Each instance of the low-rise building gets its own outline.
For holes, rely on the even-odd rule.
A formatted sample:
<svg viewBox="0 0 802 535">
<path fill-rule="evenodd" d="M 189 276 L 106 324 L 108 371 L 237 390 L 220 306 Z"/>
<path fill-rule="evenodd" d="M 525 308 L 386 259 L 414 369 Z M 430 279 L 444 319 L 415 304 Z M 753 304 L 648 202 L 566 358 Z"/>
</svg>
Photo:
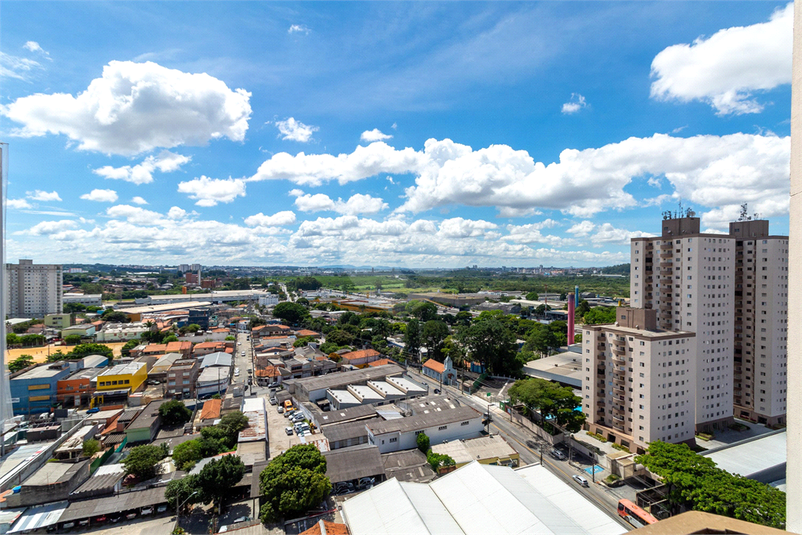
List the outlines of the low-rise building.
<svg viewBox="0 0 802 535">
<path fill-rule="evenodd" d="M 18 492 L 6 496 L 7 507 L 27 507 L 52 502 L 67 500 L 71 491 L 77 488 L 89 478 L 90 472 L 89 460 L 77 462 L 47 462 L 29 478 L 23 481 Z"/>
<path fill-rule="evenodd" d="M 356 484 L 361 478 L 372 478 L 376 484 L 383 481 L 385 472 L 381 456 L 378 447 L 367 444 L 350 448 L 324 452 L 323 455 L 326 459 L 326 475 L 334 486 L 339 483 L 349 483 Z"/>
<path fill-rule="evenodd" d="M 370 380 L 385 380 L 389 377 L 401 376 L 404 371 L 400 366 L 394 365 L 371 367 L 353 371 L 285 381 L 285 385 L 293 396 L 300 401 L 318 401 L 326 398 L 328 389 L 336 390 L 344 388 L 351 384 L 363 384 Z"/>
<path fill-rule="evenodd" d="M 109 342 L 122 342 L 140 339 L 143 333 L 151 331 L 149 327 L 140 321 L 135 323 L 106 323 L 100 331 L 96 333 L 95 338 L 98 343 Z"/>
<path fill-rule="evenodd" d="M 225 343 L 221 342 L 202 342 L 195 345 L 192 351 L 194 356 L 198 358 L 214 353 L 219 352 L 225 352 Z"/>
<path fill-rule="evenodd" d="M 195 397 L 196 393 L 196 385 L 200 371 L 200 364 L 198 360 L 193 358 L 176 360 L 168 371 L 165 386 L 165 392 L 168 397 L 180 399 L 190 399 Z"/>
<path fill-rule="evenodd" d="M 360 350 L 348 352 L 341 356 L 341 364 L 349 364 L 357 367 L 361 367 L 383 358 L 382 354 L 373 349 L 367 349 L 363 350 Z"/>
<path fill-rule="evenodd" d="M 224 394 L 229 386 L 230 369 L 220 366 L 215 366 L 202 369 L 196 381 L 196 397 L 201 398 L 211 396 L 215 394 Z"/>
<path fill-rule="evenodd" d="M 450 357 L 446 357 L 443 363 L 441 363 L 433 359 L 429 359 L 423 364 L 422 371 L 423 374 L 444 385 L 455 385 L 457 381 L 457 376 Z"/>
<path fill-rule="evenodd" d="M 128 439 L 128 444 L 143 443 L 150 443 L 156 438 L 161 424 L 161 418 L 159 412 L 159 408 L 166 400 L 156 400 L 151 402 L 143 409 L 142 409 L 126 428 L 125 433 Z"/>
<path fill-rule="evenodd" d="M 80 323 L 82 324 L 73 325 L 63 328 L 61 332 L 62 338 L 72 335 L 78 335 L 84 337 L 89 337 L 94 336 L 96 331 L 95 326 L 91 323 Z"/>
<path fill-rule="evenodd" d="M 218 398 L 216 399 L 210 399 L 204 402 L 202 409 L 199 414 L 196 424 L 197 428 L 207 427 L 215 424 L 221 417 L 222 399 Z"/>
<path fill-rule="evenodd" d="M 475 460 L 482 464 L 509 466 L 514 468 L 519 465 L 519 454 L 501 435 L 489 435 L 476 438 L 452 441 L 432 446 L 433 453 L 448 455 L 454 460 L 458 468 Z"/>
<path fill-rule="evenodd" d="M 107 370 L 97 377 L 97 391 L 112 390 L 129 390 L 129 393 L 137 391 L 145 382 L 147 378 L 147 365 L 143 362 L 130 362 L 125 364 L 118 364 Z"/>
<path fill-rule="evenodd" d="M 381 453 L 403 450 L 417 447 L 417 437 L 420 433 L 424 433 L 429 437 L 431 446 L 444 442 L 478 437 L 484 429 L 482 422 L 482 414 L 469 407 L 462 406 L 454 409 L 395 419 L 370 421 L 366 423 L 369 443 L 378 446 Z"/>
<path fill-rule="evenodd" d="M 71 293 L 65 293 L 62 297 L 62 301 L 64 305 L 71 303 L 81 304 L 88 307 L 89 306 L 102 307 L 102 294 L 93 294 Z"/>
<path fill-rule="evenodd" d="M 13 408 L 15 415 L 27 415 L 46 412 L 57 402 L 58 381 L 68 377 L 70 373 L 68 364 L 64 362 L 40 365 L 29 370 L 10 375 L 10 390 Z"/>
<path fill-rule="evenodd" d="M 62 330 L 72 325 L 74 321 L 74 318 L 72 314 L 49 314 L 44 317 L 44 322 L 47 327 L 59 330 Z"/>
<path fill-rule="evenodd" d="M 148 381 L 155 381 L 164 382 L 167 378 L 168 371 L 176 361 L 180 360 L 184 357 L 179 353 L 169 353 L 160 357 L 152 366 L 148 373 Z"/>
<path fill-rule="evenodd" d="M 73 406 L 78 407 L 90 404 L 91 395 L 94 391 L 92 384 L 99 374 L 103 372 L 104 368 L 91 367 L 77 370 L 68 376 L 57 381 L 57 400 L 65 407 Z"/>
</svg>

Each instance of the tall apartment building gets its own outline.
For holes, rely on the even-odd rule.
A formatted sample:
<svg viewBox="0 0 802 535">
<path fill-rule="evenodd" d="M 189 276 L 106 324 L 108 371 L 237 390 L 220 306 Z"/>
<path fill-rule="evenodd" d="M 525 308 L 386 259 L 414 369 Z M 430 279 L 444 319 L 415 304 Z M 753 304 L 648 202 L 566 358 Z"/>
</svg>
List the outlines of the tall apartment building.
<svg viewBox="0 0 802 535">
<path fill-rule="evenodd" d="M 734 394 L 735 416 L 770 425 L 786 424 L 788 307 L 788 236 L 769 236 L 769 222 L 764 220 L 730 222 L 730 235 L 735 237 L 736 251 L 735 324 L 734 357 Z"/>
<path fill-rule="evenodd" d="M 612 325 L 584 326 L 582 348 L 585 374 L 583 385 L 583 408 L 591 431 L 603 435 L 609 440 L 641 452 L 654 440 L 676 443 L 693 441 L 695 429 L 695 377 L 696 351 L 695 334 L 690 332 L 676 332 L 659 329 L 657 310 L 618 307 L 616 311 L 616 323 Z"/>
<path fill-rule="evenodd" d="M 734 404 L 739 406 L 738 416 L 766 423 L 784 422 L 787 319 L 787 237 L 769 237 L 767 221 L 739 221 L 731 224 L 729 234 L 705 234 L 700 232 L 700 219 L 695 217 L 667 217 L 662 222 L 661 237 L 633 239 L 631 245 L 631 306 L 656 310 L 660 329 L 696 332 L 696 431 L 710 431 L 728 425 L 734 417 Z M 760 346 L 762 362 L 757 361 L 756 350 Z"/>
<path fill-rule="evenodd" d="M 63 276 L 62 266 L 45 264 L 35 265 L 31 259 L 21 259 L 18 264 L 6 264 L 6 313 L 11 317 L 43 318 L 46 314 L 61 314 L 63 310 L 62 294 Z"/>
</svg>

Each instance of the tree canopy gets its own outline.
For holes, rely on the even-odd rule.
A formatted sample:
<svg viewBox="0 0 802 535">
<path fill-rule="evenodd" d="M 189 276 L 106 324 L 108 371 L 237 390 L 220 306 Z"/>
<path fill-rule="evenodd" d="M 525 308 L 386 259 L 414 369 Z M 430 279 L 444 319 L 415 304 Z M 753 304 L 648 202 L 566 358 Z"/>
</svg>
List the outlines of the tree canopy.
<svg viewBox="0 0 802 535">
<path fill-rule="evenodd" d="M 21 370 L 26 368 L 34 364 L 34 358 L 30 355 L 23 354 L 8 363 L 8 369 L 10 373 L 14 373 Z"/>
<path fill-rule="evenodd" d="M 245 472 L 245 466 L 238 455 L 227 455 L 217 459 L 213 460 L 206 464 L 197 475 L 190 475 L 178 480 L 171 481 L 165 491 L 165 496 L 170 507 L 175 508 L 181 503 L 206 503 L 213 502 L 220 507 L 224 498 L 230 491 L 242 478 Z"/>
<path fill-rule="evenodd" d="M 419 354 L 422 338 L 420 324 L 417 318 L 412 318 L 407 323 L 404 336 L 405 350 L 410 355 L 413 360 L 417 360 Z"/>
<path fill-rule="evenodd" d="M 495 375 L 518 375 L 523 365 L 520 359 L 516 358 L 517 348 L 516 337 L 507 322 L 506 315 L 497 311 L 487 311 L 481 313 L 470 325 L 462 328 L 458 331 L 457 340 L 466 347 L 471 359 L 480 362 L 490 372 Z"/>
<path fill-rule="evenodd" d="M 181 425 L 189 421 L 192 416 L 192 411 L 179 400 L 171 400 L 162 404 L 159 408 L 159 413 L 164 424 L 168 426 L 174 426 Z"/>
<path fill-rule="evenodd" d="M 106 357 L 111 361 L 113 358 L 113 350 L 109 347 L 103 344 L 89 343 L 76 345 L 67 356 L 68 359 L 78 359 L 90 355 L 102 355 Z"/>
<path fill-rule="evenodd" d="M 424 323 L 437 318 L 437 306 L 431 302 L 412 300 L 407 303 L 406 310 L 409 314 L 414 316 Z"/>
<path fill-rule="evenodd" d="M 605 324 L 613 324 L 616 320 L 616 307 L 594 307 L 583 314 L 583 322 L 588 325 Z"/>
<path fill-rule="evenodd" d="M 326 476 L 326 459 L 314 445 L 296 445 L 272 460 L 260 475 L 260 486 L 265 500 L 260 512 L 260 517 L 263 522 L 272 522 L 282 518 L 296 516 L 319 504 L 331 490 L 331 482 Z"/>
<path fill-rule="evenodd" d="M 304 306 L 297 303 L 289 302 L 281 302 L 276 305 L 273 310 L 273 316 L 281 319 L 292 325 L 300 323 L 308 313 L 307 309 Z"/>
<path fill-rule="evenodd" d="M 430 447 L 430 440 L 428 436 L 424 432 L 420 432 L 416 438 L 416 444 L 419 450 L 425 454 L 429 451 Z"/>
<path fill-rule="evenodd" d="M 128 357 L 130 354 L 130 350 L 135 348 L 140 344 L 140 340 L 134 339 L 128 341 L 121 349 L 121 355 L 124 357 Z"/>
<path fill-rule="evenodd" d="M 132 448 L 127 456 L 122 462 L 125 468 L 127 474 L 132 474 L 142 480 L 150 479 L 156 476 L 158 463 L 167 456 L 166 448 L 153 445 L 143 445 Z"/>
<path fill-rule="evenodd" d="M 579 431 L 585 419 L 585 415 L 575 409 L 581 406 L 582 399 L 574 394 L 570 387 L 562 387 L 553 382 L 537 378 L 529 378 L 517 381 L 509 388 L 509 396 L 512 403 L 523 403 L 528 409 L 538 411 L 546 421 L 552 421 L 572 432 Z"/>
<path fill-rule="evenodd" d="M 646 454 L 637 457 L 635 461 L 641 463 L 652 472 L 662 477 L 669 490 L 669 502 L 676 507 L 683 506 L 696 510 L 708 512 L 781 529 L 785 528 L 786 511 L 785 507 L 786 499 L 785 493 L 769 485 L 750 479 L 735 475 L 718 468 L 711 459 L 697 455 L 685 444 L 672 444 L 656 441 L 650 444 Z"/>
<path fill-rule="evenodd" d="M 449 334 L 448 326 L 443 321 L 437 320 L 429 320 L 423 325 L 422 334 L 422 340 L 427 349 L 429 358 L 433 358 L 442 362 L 444 358 L 442 353 L 444 341 Z"/>
</svg>

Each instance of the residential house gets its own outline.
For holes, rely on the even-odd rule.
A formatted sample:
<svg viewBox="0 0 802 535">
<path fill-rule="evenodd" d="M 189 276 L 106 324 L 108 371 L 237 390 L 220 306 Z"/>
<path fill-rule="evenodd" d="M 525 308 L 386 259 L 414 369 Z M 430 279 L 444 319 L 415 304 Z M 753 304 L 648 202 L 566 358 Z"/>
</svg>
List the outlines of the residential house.
<svg viewBox="0 0 802 535">
<path fill-rule="evenodd" d="M 423 364 L 422 371 L 423 374 L 444 385 L 457 385 L 457 375 L 452 363 L 450 357 L 446 357 L 445 361 L 441 363 L 433 359 L 429 359 Z"/>
<path fill-rule="evenodd" d="M 200 371 L 200 362 L 196 359 L 182 359 L 174 362 L 168 371 L 165 387 L 166 396 L 179 399 L 190 399 L 195 397 L 196 393 L 196 385 Z"/>
</svg>

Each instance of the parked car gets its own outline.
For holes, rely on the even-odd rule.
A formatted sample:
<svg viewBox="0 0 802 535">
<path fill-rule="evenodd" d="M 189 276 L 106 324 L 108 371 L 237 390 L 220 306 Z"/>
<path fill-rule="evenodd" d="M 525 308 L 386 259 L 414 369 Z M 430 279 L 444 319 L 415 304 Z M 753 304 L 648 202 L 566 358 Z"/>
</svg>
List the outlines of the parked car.
<svg viewBox="0 0 802 535">
<path fill-rule="evenodd" d="M 270 404 L 275 406 L 276 404 L 277 406 L 277 402 L 276 398 L 272 397 L 269 399 Z M 282 410 L 283 412 L 283 408 L 279 408 Z"/>
<path fill-rule="evenodd" d="M 157 513 L 163 513 L 167 511 L 167 505 L 161 505 L 157 507 Z"/>
<path fill-rule="evenodd" d="M 119 522 L 121 518 L 121 515 L 117 514 L 115 515 L 110 515 L 109 518 L 110 522 L 115 523 Z"/>
<path fill-rule="evenodd" d="M 141 515 L 144 516 L 149 515 L 153 513 L 153 508 L 151 507 L 146 507 L 141 510 Z"/>
<path fill-rule="evenodd" d="M 92 414 L 97 413 L 101 410 L 97 407 L 94 407 L 87 410 L 87 414 Z"/>
<path fill-rule="evenodd" d="M 78 524 L 80 527 L 84 527 L 88 526 L 90 522 L 89 519 L 83 519 L 78 522 Z"/>
<path fill-rule="evenodd" d="M 76 523 L 72 522 L 68 522 L 63 525 L 63 529 L 70 529 L 74 527 Z"/>
<path fill-rule="evenodd" d="M 138 515 L 134 512 L 133 512 L 126 515 L 125 516 L 126 519 L 128 520 L 132 520 L 136 518 L 137 516 Z"/>
<path fill-rule="evenodd" d="M 103 515 L 100 516 L 95 518 L 95 522 L 98 523 L 107 521 L 107 517 Z"/>
<path fill-rule="evenodd" d="M 371 488 L 374 484 L 374 479 L 369 477 L 363 477 L 358 480 L 357 487 L 355 487 L 359 490 L 363 490 Z"/>
<path fill-rule="evenodd" d="M 583 487 L 589 487 L 589 483 L 588 482 L 583 476 L 577 475 L 573 475 L 572 478 Z"/>
<path fill-rule="evenodd" d="M 241 516 L 243 517 L 239 517 L 233 521 L 233 524 L 241 523 L 250 521 L 250 517 L 246 516 Z"/>
<path fill-rule="evenodd" d="M 436 394 L 440 394 L 441 392 L 441 390 L 436 388 L 436 389 L 433 390 L 433 393 Z"/>
<path fill-rule="evenodd" d="M 291 427 L 286 427 L 285 430 L 286 434 L 289 435 L 293 435 L 293 428 Z"/>
<path fill-rule="evenodd" d="M 279 414 L 283 414 L 284 412 L 284 408 L 282 406 L 278 406 L 277 411 Z"/>
<path fill-rule="evenodd" d="M 566 455 L 561 451 L 555 448 L 550 451 L 550 455 L 556 459 L 560 460 L 564 460 L 566 459 Z"/>
</svg>

